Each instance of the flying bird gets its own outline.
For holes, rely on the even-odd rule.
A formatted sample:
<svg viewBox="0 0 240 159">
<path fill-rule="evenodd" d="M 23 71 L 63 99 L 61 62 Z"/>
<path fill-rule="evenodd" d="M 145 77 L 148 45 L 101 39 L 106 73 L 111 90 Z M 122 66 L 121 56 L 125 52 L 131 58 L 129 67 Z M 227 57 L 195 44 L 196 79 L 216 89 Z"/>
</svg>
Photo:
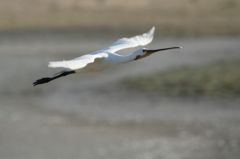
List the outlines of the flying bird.
<svg viewBox="0 0 240 159">
<path fill-rule="evenodd" d="M 140 46 L 144 46 L 152 42 L 154 36 L 155 28 L 156 27 L 152 27 L 149 31 L 141 35 L 139 35 L 129 38 L 123 38 L 119 39 L 116 41 L 110 46 L 106 48 L 87 54 L 81 56 L 71 60 L 63 61 L 59 61 L 49 62 L 49 63 L 48 67 L 55 68 L 63 68 L 64 70 L 58 73 L 51 77 L 45 77 L 37 80 L 33 83 L 33 87 L 34 86 L 41 84 L 47 83 L 56 79 L 62 77 L 80 72 L 90 72 L 99 71 L 113 65 L 126 63 L 144 58 L 157 52 L 173 49 L 177 49 L 182 48 L 178 46 L 158 49 L 150 49 L 144 48 L 138 49 L 128 54 L 124 55 L 116 53 L 117 52 L 123 49 L 131 48 Z"/>
</svg>

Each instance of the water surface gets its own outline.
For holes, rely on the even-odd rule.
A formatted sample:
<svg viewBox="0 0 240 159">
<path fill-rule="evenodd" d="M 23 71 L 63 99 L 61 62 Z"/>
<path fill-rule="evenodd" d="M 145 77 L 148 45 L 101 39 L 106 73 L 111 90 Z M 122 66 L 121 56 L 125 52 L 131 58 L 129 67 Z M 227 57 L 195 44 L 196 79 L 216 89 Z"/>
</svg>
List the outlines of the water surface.
<svg viewBox="0 0 240 159">
<path fill-rule="evenodd" d="M 38 78 L 53 74 L 59 70 L 47 68 L 48 61 L 55 60 L 70 59 L 85 53 L 108 46 L 116 37 L 98 34 L 87 37 L 77 33 L 52 33 L 6 34 L 0 37 L 0 147 L 0 158 L 19 159 L 45 158 L 54 159 L 65 158 L 108 159 L 116 158 L 155 159 L 175 159 L 200 158 L 219 159 L 224 158 L 237 159 L 240 155 L 240 116 L 239 99 L 235 98 L 229 99 L 217 99 L 197 98 L 193 99 L 173 98 L 168 98 L 139 95 L 118 90 L 113 86 L 117 80 L 130 75 L 143 74 L 183 65 L 196 65 L 208 63 L 213 61 L 239 58 L 240 38 L 236 37 L 206 38 L 167 38 L 163 39 L 157 38 L 148 48 L 166 47 L 176 45 L 184 46 L 183 50 L 175 50 L 151 56 L 143 60 L 120 66 L 98 74 L 82 75 L 73 75 L 39 87 L 32 87 L 32 82 Z"/>
</svg>

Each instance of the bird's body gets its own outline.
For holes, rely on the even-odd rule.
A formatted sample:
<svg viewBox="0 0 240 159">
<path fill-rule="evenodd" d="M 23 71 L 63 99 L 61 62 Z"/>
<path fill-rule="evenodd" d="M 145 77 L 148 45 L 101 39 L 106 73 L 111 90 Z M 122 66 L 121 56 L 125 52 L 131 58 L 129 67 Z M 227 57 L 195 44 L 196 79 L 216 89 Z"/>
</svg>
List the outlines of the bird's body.
<svg viewBox="0 0 240 159">
<path fill-rule="evenodd" d="M 63 71 L 52 77 L 48 77 L 42 78 L 38 80 L 33 83 L 34 86 L 37 85 L 50 82 L 51 81 L 60 77 L 79 72 L 94 72 L 102 70 L 117 64 L 125 63 L 140 59 L 150 55 L 155 52 L 172 49 L 176 49 L 181 47 L 172 47 L 161 49 L 150 50 L 145 48 L 138 49 L 133 52 L 126 55 L 122 55 L 115 52 L 117 52 L 123 49 L 136 47 L 140 46 L 144 46 L 150 43 L 153 39 L 155 28 L 153 27 L 150 31 L 141 35 L 136 36 L 129 38 L 122 38 L 113 43 L 110 47 L 103 49 L 87 54 L 81 56 L 71 60 L 63 61 L 59 61 L 49 62 L 49 67 L 56 68 L 64 68 L 64 71 Z"/>
</svg>

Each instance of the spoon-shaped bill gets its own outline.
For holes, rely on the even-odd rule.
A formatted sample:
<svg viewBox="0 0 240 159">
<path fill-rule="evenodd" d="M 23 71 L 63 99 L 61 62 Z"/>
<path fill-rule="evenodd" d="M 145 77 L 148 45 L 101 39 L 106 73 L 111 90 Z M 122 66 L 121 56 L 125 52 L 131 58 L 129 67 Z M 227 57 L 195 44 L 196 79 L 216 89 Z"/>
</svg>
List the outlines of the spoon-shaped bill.
<svg viewBox="0 0 240 159">
<path fill-rule="evenodd" d="M 183 48 L 178 46 L 176 47 L 171 47 L 158 49 L 154 49 L 148 50 L 147 48 L 146 52 L 149 53 L 153 53 L 161 51 L 169 50 L 174 49 L 179 49 Z"/>
</svg>

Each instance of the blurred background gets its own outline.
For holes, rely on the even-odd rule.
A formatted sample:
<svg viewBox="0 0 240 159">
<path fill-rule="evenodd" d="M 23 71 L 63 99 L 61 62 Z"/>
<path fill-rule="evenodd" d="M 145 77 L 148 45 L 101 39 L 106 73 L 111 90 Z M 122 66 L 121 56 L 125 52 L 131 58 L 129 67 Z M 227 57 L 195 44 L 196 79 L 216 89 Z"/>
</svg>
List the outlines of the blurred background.
<svg viewBox="0 0 240 159">
<path fill-rule="evenodd" d="M 54 159 L 68 158 L 73 159 L 81 158 L 90 159 L 130 159 L 226 159 L 238 159 L 240 155 L 240 61 L 240 0 L 140 0 L 136 1 L 116 0 L 0 0 L 0 151 L 0 159 L 35 159 L 39 158 Z M 59 71 L 58 69 L 51 69 L 47 67 L 48 61 L 71 59 L 86 53 L 107 47 L 115 40 L 122 37 L 130 37 L 148 31 L 152 26 L 156 27 L 155 39 L 148 48 L 158 48 L 183 45 L 184 49 L 170 51 L 154 55 L 139 61 L 115 67 L 100 73 L 68 76 L 48 84 L 32 88 L 32 82 L 39 78 L 51 75 Z"/>
</svg>

